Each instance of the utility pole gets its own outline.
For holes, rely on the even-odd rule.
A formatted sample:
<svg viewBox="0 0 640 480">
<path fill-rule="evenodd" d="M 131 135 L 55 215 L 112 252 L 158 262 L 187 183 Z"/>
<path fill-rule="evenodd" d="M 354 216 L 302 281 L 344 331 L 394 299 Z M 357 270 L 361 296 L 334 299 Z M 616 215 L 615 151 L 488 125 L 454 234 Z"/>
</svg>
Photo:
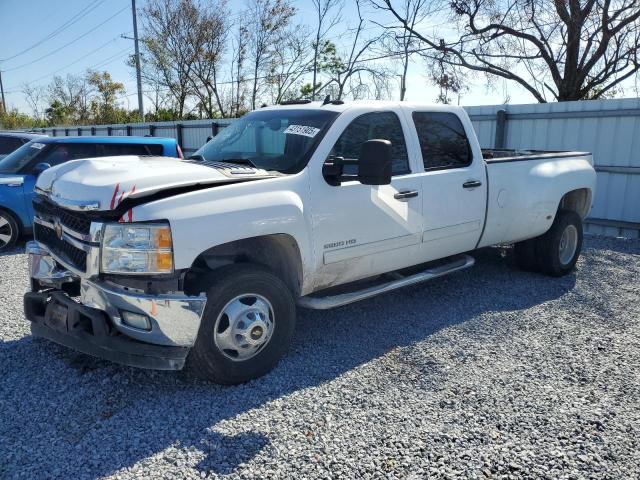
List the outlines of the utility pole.
<svg viewBox="0 0 640 480">
<path fill-rule="evenodd" d="M 2 72 L 0 69 L 0 89 L 2 101 L 2 108 L 0 111 L 0 113 L 5 113 L 6 111 L 6 104 L 5 97 L 2 80 Z"/>
<path fill-rule="evenodd" d="M 139 113 L 142 121 L 144 122 L 145 118 L 144 116 L 143 97 L 140 64 L 139 44 L 138 39 L 137 21 L 136 4 L 135 0 L 132 0 L 133 29 L 134 31 L 135 57 L 136 67 L 137 87 L 138 101 Z"/>
</svg>

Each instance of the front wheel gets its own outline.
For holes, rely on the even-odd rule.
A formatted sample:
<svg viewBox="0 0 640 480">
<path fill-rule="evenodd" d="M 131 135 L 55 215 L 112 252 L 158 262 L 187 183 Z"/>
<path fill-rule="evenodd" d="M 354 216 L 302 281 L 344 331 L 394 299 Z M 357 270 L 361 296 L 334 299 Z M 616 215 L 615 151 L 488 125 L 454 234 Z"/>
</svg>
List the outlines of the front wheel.
<svg viewBox="0 0 640 480">
<path fill-rule="evenodd" d="M 197 339 L 187 361 L 189 370 L 196 375 L 223 384 L 239 384 L 263 375 L 272 370 L 287 351 L 295 327 L 295 305 L 293 297 L 285 283 L 262 266 L 250 264 L 234 264 L 220 269 L 214 273 L 208 284 L 206 305 Z"/>
<path fill-rule="evenodd" d="M 550 229 L 536 240 L 536 252 L 538 266 L 540 270 L 548 275 L 559 277 L 570 273 L 574 268 L 581 251 L 583 239 L 582 219 L 576 212 L 568 210 L 559 210 Z"/>
<path fill-rule="evenodd" d="M 19 236 L 19 229 L 18 224 L 13 215 L 3 210 L 0 210 L 0 252 L 4 252 L 10 250 L 15 244 Z"/>
</svg>

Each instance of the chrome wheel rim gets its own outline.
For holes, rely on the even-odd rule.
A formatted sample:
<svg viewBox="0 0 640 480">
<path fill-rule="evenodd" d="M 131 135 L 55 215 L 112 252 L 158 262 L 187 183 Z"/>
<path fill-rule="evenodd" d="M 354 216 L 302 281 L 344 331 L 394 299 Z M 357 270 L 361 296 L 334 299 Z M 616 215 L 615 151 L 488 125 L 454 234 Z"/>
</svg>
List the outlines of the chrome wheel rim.
<svg viewBox="0 0 640 480">
<path fill-rule="evenodd" d="M 559 260 L 562 265 L 566 265 L 571 262 L 575 254 L 577 248 L 578 236 L 577 228 L 573 225 L 568 225 L 563 232 L 559 245 Z"/>
<path fill-rule="evenodd" d="M 270 303 L 265 297 L 255 294 L 244 294 L 234 298 L 226 304 L 217 318 L 214 329 L 214 341 L 217 348 L 229 359 L 235 361 L 245 361 L 255 356 L 267 345 L 273 333 L 274 327 L 274 318 L 273 309 Z"/>
<path fill-rule="evenodd" d="M 14 232 L 11 224 L 8 219 L 4 216 L 0 214 L 0 248 L 3 248 L 10 242 Z"/>
</svg>

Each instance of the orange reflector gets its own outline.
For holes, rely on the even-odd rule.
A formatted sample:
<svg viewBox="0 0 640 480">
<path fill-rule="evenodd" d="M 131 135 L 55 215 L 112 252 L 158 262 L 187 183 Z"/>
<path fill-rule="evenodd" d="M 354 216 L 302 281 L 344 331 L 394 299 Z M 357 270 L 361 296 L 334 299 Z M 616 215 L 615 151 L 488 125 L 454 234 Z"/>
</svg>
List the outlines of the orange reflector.
<svg viewBox="0 0 640 480">
<path fill-rule="evenodd" d="M 171 248 L 172 246 L 171 232 L 169 227 L 163 227 L 165 228 L 160 228 L 156 230 L 157 238 L 157 245 L 159 249 L 166 248 Z"/>
<path fill-rule="evenodd" d="M 172 252 L 157 252 L 156 255 L 156 260 L 157 270 L 162 272 L 167 271 L 172 271 Z"/>
</svg>

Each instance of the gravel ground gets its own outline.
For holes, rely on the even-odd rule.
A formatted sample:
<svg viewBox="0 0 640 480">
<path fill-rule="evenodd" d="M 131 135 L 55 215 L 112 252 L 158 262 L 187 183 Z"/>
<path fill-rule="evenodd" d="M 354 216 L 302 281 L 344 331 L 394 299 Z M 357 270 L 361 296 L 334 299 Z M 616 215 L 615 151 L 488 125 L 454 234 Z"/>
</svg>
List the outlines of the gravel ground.
<svg viewBox="0 0 640 480">
<path fill-rule="evenodd" d="M 301 311 L 292 351 L 273 373 L 243 386 L 222 387 L 190 379 L 181 373 L 153 372 L 122 367 L 81 355 L 30 336 L 20 300 L 27 287 L 24 254 L 0 256 L 0 478 L 200 478 L 205 477 L 268 478 L 640 478 L 640 242 L 589 237 L 577 273 L 557 280 L 517 271 L 498 248 L 479 252 L 475 268 L 429 283 L 328 312 Z"/>
</svg>

